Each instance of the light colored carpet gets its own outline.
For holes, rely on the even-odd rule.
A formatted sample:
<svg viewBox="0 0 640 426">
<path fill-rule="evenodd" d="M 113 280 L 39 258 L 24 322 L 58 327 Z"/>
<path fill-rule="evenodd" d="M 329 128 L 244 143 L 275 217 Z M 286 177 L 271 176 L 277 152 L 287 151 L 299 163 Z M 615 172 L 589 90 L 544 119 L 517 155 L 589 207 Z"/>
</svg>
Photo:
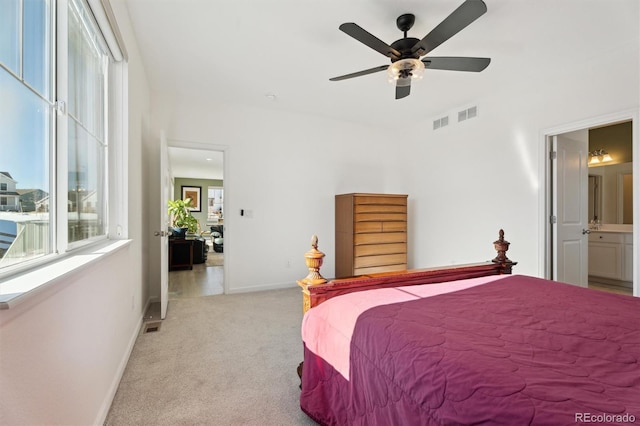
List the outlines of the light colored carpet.
<svg viewBox="0 0 640 426">
<path fill-rule="evenodd" d="M 105 424 L 110 426 L 127 425 L 316 425 L 299 408 L 299 380 L 295 370 L 303 355 L 300 330 L 302 316 L 300 289 L 292 288 L 282 290 L 170 300 L 167 318 L 162 323 L 159 331 L 139 335 Z"/>
</svg>

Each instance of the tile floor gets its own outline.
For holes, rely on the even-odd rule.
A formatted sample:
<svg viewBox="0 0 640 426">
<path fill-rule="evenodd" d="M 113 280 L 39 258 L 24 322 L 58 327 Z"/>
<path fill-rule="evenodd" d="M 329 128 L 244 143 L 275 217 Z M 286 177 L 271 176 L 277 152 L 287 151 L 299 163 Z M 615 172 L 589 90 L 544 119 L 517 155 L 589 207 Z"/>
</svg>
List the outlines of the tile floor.
<svg viewBox="0 0 640 426">
<path fill-rule="evenodd" d="M 633 293 L 633 289 L 625 287 L 616 285 L 612 285 L 590 281 L 588 284 L 588 288 L 589 288 L 601 291 L 617 293 L 619 294 L 632 295 Z"/>
</svg>

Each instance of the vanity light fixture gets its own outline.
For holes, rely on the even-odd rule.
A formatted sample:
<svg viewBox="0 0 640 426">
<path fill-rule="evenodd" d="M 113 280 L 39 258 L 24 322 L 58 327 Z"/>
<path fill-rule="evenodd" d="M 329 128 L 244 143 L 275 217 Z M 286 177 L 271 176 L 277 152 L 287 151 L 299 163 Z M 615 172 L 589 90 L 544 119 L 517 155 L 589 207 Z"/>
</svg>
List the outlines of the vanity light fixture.
<svg viewBox="0 0 640 426">
<path fill-rule="evenodd" d="M 589 163 L 590 165 L 613 161 L 612 160 L 612 159 L 608 152 L 603 149 L 598 149 L 593 151 L 589 152 L 589 158 L 590 156 Z"/>
</svg>

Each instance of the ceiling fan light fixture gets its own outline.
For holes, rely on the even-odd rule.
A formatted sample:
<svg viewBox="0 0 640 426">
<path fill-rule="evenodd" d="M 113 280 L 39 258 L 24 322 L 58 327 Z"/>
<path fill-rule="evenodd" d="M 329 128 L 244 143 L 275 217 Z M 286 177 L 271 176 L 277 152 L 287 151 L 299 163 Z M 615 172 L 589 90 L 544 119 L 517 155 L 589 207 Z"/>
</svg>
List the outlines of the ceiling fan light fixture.
<svg viewBox="0 0 640 426">
<path fill-rule="evenodd" d="M 412 79 L 422 79 L 425 69 L 424 63 L 418 59 L 412 58 L 402 59 L 394 62 L 388 67 L 387 71 L 389 82 L 395 85 L 402 86 L 410 85 Z"/>
<path fill-rule="evenodd" d="M 396 86 L 399 87 L 403 87 L 410 86 L 412 78 L 410 77 L 405 77 L 403 78 L 398 78 L 395 82 L 389 81 L 392 83 Z"/>
<path fill-rule="evenodd" d="M 403 38 L 388 44 L 353 22 L 345 22 L 339 26 L 339 30 L 368 47 L 390 59 L 392 64 L 388 66 L 383 65 L 336 77 L 330 78 L 329 81 L 339 81 L 381 72 L 386 70 L 388 75 L 388 81 L 396 86 L 395 99 L 401 99 L 409 96 L 412 79 L 420 79 L 426 66 L 432 70 L 439 70 L 477 72 L 484 70 L 490 63 L 490 58 L 468 57 L 431 57 L 420 59 L 465 28 L 485 13 L 487 8 L 483 0 L 464 0 L 464 2 L 425 36 L 421 39 L 407 36 L 415 21 L 415 16 L 409 12 L 397 17 L 396 26 L 403 34 Z"/>
</svg>

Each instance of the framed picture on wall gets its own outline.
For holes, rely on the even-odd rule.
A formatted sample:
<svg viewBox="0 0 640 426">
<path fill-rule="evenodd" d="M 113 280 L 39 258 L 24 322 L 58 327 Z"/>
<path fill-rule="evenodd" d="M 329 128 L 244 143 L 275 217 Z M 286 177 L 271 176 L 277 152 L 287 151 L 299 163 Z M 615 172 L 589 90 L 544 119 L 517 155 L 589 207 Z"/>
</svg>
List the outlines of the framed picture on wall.
<svg viewBox="0 0 640 426">
<path fill-rule="evenodd" d="M 185 200 L 189 197 L 192 201 L 192 206 L 191 211 L 196 212 L 201 212 L 201 186 L 181 186 L 182 194 L 182 199 Z"/>
</svg>

